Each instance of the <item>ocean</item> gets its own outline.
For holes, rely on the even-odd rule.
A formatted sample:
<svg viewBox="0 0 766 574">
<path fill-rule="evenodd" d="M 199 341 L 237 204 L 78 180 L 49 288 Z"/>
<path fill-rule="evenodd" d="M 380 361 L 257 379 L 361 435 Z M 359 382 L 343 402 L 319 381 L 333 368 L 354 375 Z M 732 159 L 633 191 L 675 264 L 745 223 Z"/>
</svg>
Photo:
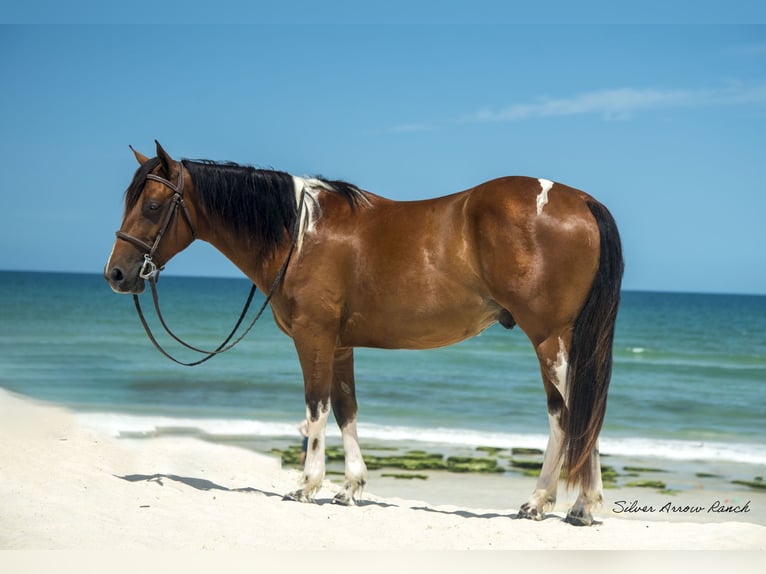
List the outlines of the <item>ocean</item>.
<svg viewBox="0 0 766 574">
<path fill-rule="evenodd" d="M 100 275 L 29 272 L 0 272 L 0 387 L 71 408 L 87 424 L 123 437 L 196 432 L 211 440 L 298 440 L 297 427 L 304 415 L 302 380 L 293 342 L 276 327 L 268 310 L 240 346 L 198 367 L 188 368 L 171 363 L 151 346 L 138 320 L 130 297 L 113 294 Z M 753 476 L 766 469 L 766 296 L 665 293 L 624 291 L 615 337 L 615 362 L 601 444 L 601 452 L 626 457 L 657 457 L 671 460 L 752 465 Z M 445 348 L 427 351 L 355 350 L 360 440 L 364 442 L 451 447 L 512 446 L 545 448 L 548 432 L 545 399 L 536 358 L 524 333 L 495 326 L 473 339 Z M 215 348 L 235 323 L 250 286 L 245 279 L 162 277 L 158 286 L 166 320 L 180 336 L 204 348 Z M 197 358 L 169 342 L 169 347 L 188 360 Z M 147 293 L 142 297 L 148 316 L 154 313 Z M 327 433 L 331 439 L 340 435 L 333 422 Z M 250 315 L 264 299 L 259 292 Z"/>
</svg>

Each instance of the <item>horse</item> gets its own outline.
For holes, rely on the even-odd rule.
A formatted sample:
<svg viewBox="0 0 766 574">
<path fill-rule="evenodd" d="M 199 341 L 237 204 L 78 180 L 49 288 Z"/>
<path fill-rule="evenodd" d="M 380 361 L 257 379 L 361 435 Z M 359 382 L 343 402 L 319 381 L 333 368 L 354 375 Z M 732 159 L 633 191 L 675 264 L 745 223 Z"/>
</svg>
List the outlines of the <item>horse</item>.
<svg viewBox="0 0 766 574">
<path fill-rule="evenodd" d="M 496 323 L 523 331 L 535 349 L 546 397 L 550 432 L 539 477 L 533 491 L 514 517 L 541 521 L 554 505 L 563 467 L 567 486 L 580 490 L 564 521 L 580 526 L 593 524 L 593 511 L 603 500 L 598 440 L 605 414 L 612 369 L 612 347 L 624 266 L 618 226 L 607 208 L 585 192 L 549 180 L 518 176 L 497 178 L 461 192 L 426 200 L 393 202 L 344 181 L 305 177 L 228 162 L 173 160 L 157 141 L 153 159 L 133 150 L 139 165 L 125 194 L 124 218 L 103 274 L 114 292 L 137 294 L 173 256 L 197 239 L 208 242 L 230 260 L 264 293 L 268 290 L 274 321 L 294 341 L 304 381 L 309 449 L 298 489 L 284 498 L 312 503 L 325 474 L 325 431 L 331 408 L 341 432 L 345 458 L 345 480 L 333 502 L 353 507 L 360 500 L 368 475 L 358 441 L 353 348 L 426 349 L 449 345 L 476 335 Z"/>
</svg>

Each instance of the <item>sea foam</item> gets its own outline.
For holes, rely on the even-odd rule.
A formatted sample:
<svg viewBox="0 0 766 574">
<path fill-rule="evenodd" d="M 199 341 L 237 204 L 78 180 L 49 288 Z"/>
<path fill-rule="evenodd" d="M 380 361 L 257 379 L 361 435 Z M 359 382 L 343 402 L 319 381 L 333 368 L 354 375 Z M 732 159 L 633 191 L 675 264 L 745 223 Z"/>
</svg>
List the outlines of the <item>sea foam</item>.
<svg viewBox="0 0 766 574">
<path fill-rule="evenodd" d="M 165 434 L 197 434 L 214 438 L 237 437 L 241 438 L 298 437 L 298 421 L 290 422 L 237 419 L 193 418 L 107 413 L 81 413 L 77 416 L 83 427 L 119 437 L 154 436 Z M 634 437 L 613 437 L 601 435 L 600 448 L 602 453 L 625 457 L 648 457 L 682 461 L 716 461 L 766 465 L 766 445 L 756 444 L 677 440 Z M 367 423 L 360 423 L 358 428 L 361 441 L 400 442 L 425 444 L 442 445 L 447 448 L 489 446 L 507 449 L 518 447 L 545 449 L 548 435 L 534 434 L 489 432 L 471 429 L 428 427 L 398 426 Z M 328 424 L 327 437 L 340 438 L 340 432 L 335 424 Z"/>
</svg>

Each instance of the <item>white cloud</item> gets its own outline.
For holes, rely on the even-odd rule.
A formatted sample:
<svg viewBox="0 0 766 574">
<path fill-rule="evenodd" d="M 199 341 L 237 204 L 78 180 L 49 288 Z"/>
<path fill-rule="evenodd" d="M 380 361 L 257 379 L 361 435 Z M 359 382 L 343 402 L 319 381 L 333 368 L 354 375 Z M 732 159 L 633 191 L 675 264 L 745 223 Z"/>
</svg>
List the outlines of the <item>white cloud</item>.
<svg viewBox="0 0 766 574">
<path fill-rule="evenodd" d="M 404 133 L 423 132 L 430 131 L 434 129 L 432 125 L 421 123 L 412 123 L 408 124 L 403 124 L 392 127 L 385 130 L 390 133 Z"/>
<path fill-rule="evenodd" d="M 766 104 L 766 85 L 746 86 L 740 83 L 735 83 L 724 88 L 700 90 L 639 88 L 622 88 L 588 92 L 565 98 L 552 99 L 543 98 L 531 103 L 519 103 L 495 110 L 487 108 L 481 110 L 463 119 L 470 122 L 499 122 L 518 121 L 539 118 L 587 115 L 600 115 L 607 119 L 625 119 L 638 112 L 660 109 L 753 104 Z"/>
</svg>

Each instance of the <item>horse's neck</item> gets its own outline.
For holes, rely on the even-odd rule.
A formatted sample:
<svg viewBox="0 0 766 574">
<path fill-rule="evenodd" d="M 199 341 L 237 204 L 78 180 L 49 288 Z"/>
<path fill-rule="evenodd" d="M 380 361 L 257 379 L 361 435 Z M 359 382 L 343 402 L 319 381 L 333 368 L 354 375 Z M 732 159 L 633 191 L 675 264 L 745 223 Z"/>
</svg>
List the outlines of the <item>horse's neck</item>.
<svg viewBox="0 0 766 574">
<path fill-rule="evenodd" d="M 275 250 L 273 256 L 264 258 L 258 255 L 258 249 L 253 247 L 247 237 L 242 237 L 230 232 L 223 232 L 213 229 L 205 236 L 200 238 L 209 243 L 225 256 L 263 292 L 268 293 L 289 251 L 289 242 L 285 242 L 282 246 Z"/>
</svg>

